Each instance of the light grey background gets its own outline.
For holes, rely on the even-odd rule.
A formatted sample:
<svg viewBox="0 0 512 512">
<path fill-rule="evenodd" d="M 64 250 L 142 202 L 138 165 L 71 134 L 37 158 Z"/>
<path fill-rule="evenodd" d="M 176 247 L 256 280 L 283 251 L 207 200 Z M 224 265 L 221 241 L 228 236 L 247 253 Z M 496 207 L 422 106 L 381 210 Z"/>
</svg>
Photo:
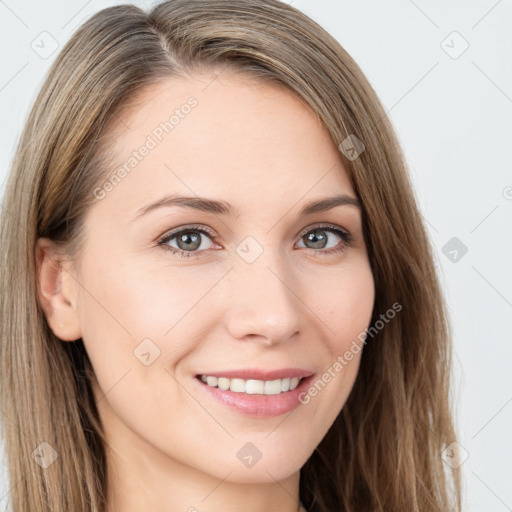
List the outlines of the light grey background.
<svg viewBox="0 0 512 512">
<path fill-rule="evenodd" d="M 512 0 L 462 2 L 395 0 L 385 1 L 292 0 L 292 4 L 312 17 L 334 35 L 359 64 L 376 90 L 390 116 L 405 151 L 422 212 L 438 255 L 438 265 L 454 328 L 456 354 L 454 368 L 456 410 L 460 441 L 468 457 L 461 466 L 464 474 L 467 511 L 512 511 L 512 341 L 510 331 L 512 316 L 512 171 Z M 100 9 L 123 2 L 91 0 L 48 0 L 44 2 L 0 0 L 0 109 L 0 170 L 1 196 L 16 142 L 29 108 L 56 53 L 43 59 L 32 47 L 50 50 L 52 37 L 61 47 L 82 22 Z M 0 483 L 0 508 L 4 509 L 10 485 L 1 466 Z M 463 256 L 459 248 L 446 245 L 454 236 L 469 249 Z M 149 8 L 155 2 L 131 2 Z"/>
</svg>

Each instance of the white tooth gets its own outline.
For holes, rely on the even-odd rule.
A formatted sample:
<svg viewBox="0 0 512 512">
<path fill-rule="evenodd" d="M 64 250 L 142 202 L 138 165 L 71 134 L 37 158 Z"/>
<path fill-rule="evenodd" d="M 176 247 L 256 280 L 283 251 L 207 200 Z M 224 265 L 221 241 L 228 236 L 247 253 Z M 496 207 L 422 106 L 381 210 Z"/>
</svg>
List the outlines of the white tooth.
<svg viewBox="0 0 512 512">
<path fill-rule="evenodd" d="M 221 378 L 218 378 L 218 385 L 219 389 L 226 390 L 228 390 L 230 387 L 230 380 L 231 379 L 219 377 Z"/>
<path fill-rule="evenodd" d="M 207 383 L 208 385 L 213 387 L 217 386 L 218 382 L 218 378 L 214 376 L 208 376 L 207 379 Z"/>
<path fill-rule="evenodd" d="M 281 380 L 279 379 L 277 380 L 269 381 L 265 381 L 264 386 L 264 393 L 268 395 L 275 395 L 280 393 L 281 391 Z"/>
<path fill-rule="evenodd" d="M 201 375 L 201 380 L 212 387 L 217 387 L 222 390 L 229 390 L 240 393 L 255 394 L 276 395 L 296 388 L 300 382 L 300 378 L 292 378 L 276 379 L 272 381 L 264 381 L 251 379 L 247 380 L 236 378 L 231 379 L 222 377 Z"/>
<path fill-rule="evenodd" d="M 247 380 L 246 383 L 246 388 L 245 392 L 248 394 L 263 394 L 264 392 L 264 381 L 258 380 Z"/>
<path fill-rule="evenodd" d="M 231 381 L 230 386 L 230 390 L 234 392 L 239 392 L 244 393 L 246 390 L 245 380 L 236 378 L 232 378 Z"/>
<path fill-rule="evenodd" d="M 290 379 L 290 390 L 296 389 L 295 388 L 298 386 L 299 380 L 300 379 L 295 377 Z"/>
</svg>

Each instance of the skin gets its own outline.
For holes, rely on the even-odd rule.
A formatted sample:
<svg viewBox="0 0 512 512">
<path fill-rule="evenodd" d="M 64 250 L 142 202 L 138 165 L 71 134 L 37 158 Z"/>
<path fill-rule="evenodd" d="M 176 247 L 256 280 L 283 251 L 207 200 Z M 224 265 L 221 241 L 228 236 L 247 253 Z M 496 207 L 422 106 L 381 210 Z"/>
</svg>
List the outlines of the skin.
<svg viewBox="0 0 512 512">
<path fill-rule="evenodd" d="M 156 127 L 192 95 L 199 104 L 112 190 L 90 207 L 85 218 L 86 244 L 78 262 L 64 261 L 50 239 L 38 240 L 39 297 L 51 329 L 64 342 L 82 338 L 98 379 L 93 388 L 108 440 L 109 512 L 173 511 L 226 512 L 296 512 L 299 508 L 299 473 L 344 406 L 358 373 L 361 351 L 313 398 L 287 415 L 268 418 L 249 417 L 211 399 L 194 379 L 195 375 L 214 370 L 297 367 L 310 370 L 320 377 L 369 325 L 374 301 L 374 283 L 363 236 L 361 209 L 347 205 L 301 217 L 298 213 L 307 202 L 339 194 L 356 197 L 336 146 L 314 112 L 288 90 L 225 73 L 213 80 L 214 74 L 167 80 L 143 90 L 135 107 L 121 115 L 112 153 L 120 167 Z M 169 192 L 227 201 L 239 210 L 239 216 L 220 215 L 177 206 L 161 208 L 132 221 L 135 212 Z M 157 239 L 173 229 L 192 224 L 208 227 L 216 234 L 215 240 L 199 233 L 201 245 L 189 259 L 158 247 Z M 354 240 L 348 247 L 339 235 L 325 230 L 318 233 L 328 238 L 323 248 L 299 233 L 314 231 L 318 223 L 331 223 L 349 232 Z M 134 354 L 134 349 L 147 337 L 160 349 L 160 354 L 146 367 Z M 251 264 L 235 251 L 247 236 L 252 236 L 264 252 Z M 235 454 L 249 441 L 263 454 L 252 468 L 242 464 Z M 345 247 L 335 254 L 321 253 L 333 247 Z M 175 238 L 166 245 L 185 248 Z"/>
</svg>

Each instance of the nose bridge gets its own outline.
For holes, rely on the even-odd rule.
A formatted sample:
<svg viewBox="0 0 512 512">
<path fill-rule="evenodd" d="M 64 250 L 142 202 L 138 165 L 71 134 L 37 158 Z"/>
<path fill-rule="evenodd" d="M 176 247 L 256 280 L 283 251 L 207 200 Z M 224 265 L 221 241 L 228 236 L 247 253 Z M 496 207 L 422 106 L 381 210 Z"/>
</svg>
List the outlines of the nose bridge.
<svg viewBox="0 0 512 512">
<path fill-rule="evenodd" d="M 271 249 L 267 247 L 256 256 L 256 247 L 251 245 L 245 246 L 241 243 L 237 250 L 238 256 L 235 260 L 233 269 L 231 273 L 229 294 L 230 300 L 228 316 L 228 327 L 235 338 L 242 338 L 248 335 L 255 335 L 264 337 L 271 342 L 277 342 L 292 336 L 299 329 L 300 309 L 300 301 L 296 296 L 293 290 L 290 267 L 283 261 L 278 249 Z"/>
</svg>

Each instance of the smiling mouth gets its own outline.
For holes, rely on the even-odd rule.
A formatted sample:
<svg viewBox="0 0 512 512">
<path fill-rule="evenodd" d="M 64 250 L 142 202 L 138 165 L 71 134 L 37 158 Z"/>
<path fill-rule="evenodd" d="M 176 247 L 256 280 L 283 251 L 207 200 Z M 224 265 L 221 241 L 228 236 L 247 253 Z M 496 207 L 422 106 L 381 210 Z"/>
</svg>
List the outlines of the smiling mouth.
<svg viewBox="0 0 512 512">
<path fill-rule="evenodd" d="M 210 387 L 226 391 L 231 391 L 237 393 L 267 395 L 276 395 L 292 391 L 297 388 L 306 377 L 299 378 L 297 377 L 288 377 L 281 379 L 265 380 L 232 378 L 220 377 L 208 375 L 198 375 L 195 377 Z"/>
<path fill-rule="evenodd" d="M 289 369 L 286 373 L 300 375 L 292 377 L 285 377 L 280 379 L 266 380 L 232 378 L 217 376 L 209 373 L 196 375 L 195 379 L 202 390 L 213 399 L 238 413 L 257 419 L 276 417 L 288 413 L 304 404 L 301 399 L 315 378 L 317 374 L 297 369 Z M 254 376 L 257 372 L 250 370 L 239 370 L 237 375 Z M 275 371 L 261 371 L 259 375 L 280 375 Z M 220 372 L 227 376 L 234 372 Z"/>
</svg>

